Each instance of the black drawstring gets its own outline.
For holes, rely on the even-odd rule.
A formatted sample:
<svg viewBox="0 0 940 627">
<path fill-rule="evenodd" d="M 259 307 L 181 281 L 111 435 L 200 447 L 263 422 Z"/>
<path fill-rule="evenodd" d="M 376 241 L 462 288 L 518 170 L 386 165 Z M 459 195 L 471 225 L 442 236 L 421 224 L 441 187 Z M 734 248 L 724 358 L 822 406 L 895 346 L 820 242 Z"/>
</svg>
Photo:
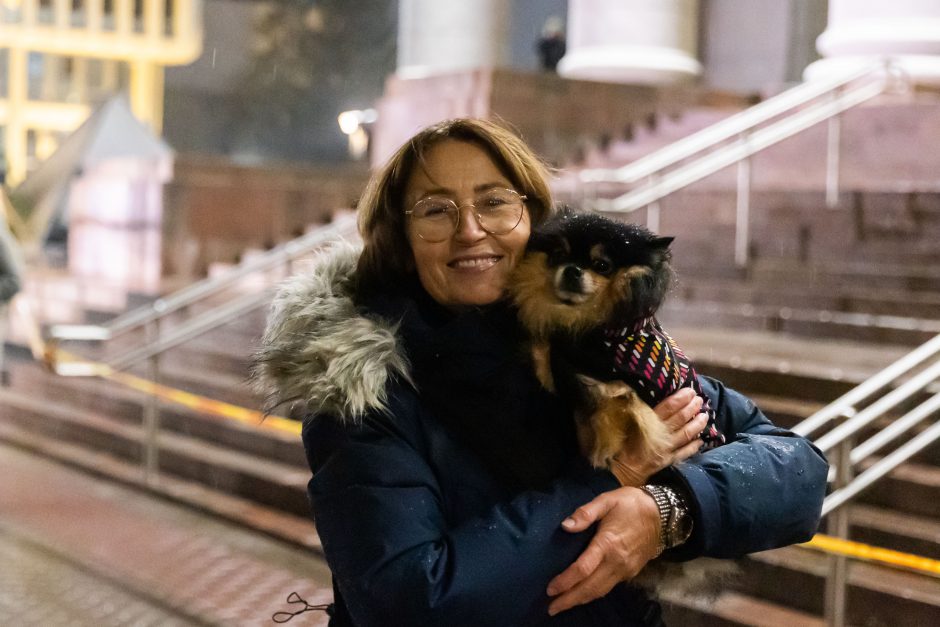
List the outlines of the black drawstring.
<svg viewBox="0 0 940 627">
<path fill-rule="evenodd" d="M 302 605 L 301 609 L 292 612 L 288 611 L 278 611 L 272 615 L 272 620 L 276 623 L 282 624 L 286 623 L 295 617 L 308 611 L 325 611 L 329 616 L 333 616 L 333 608 L 332 604 L 311 605 L 296 592 L 292 592 L 287 598 L 287 603 Z"/>
</svg>

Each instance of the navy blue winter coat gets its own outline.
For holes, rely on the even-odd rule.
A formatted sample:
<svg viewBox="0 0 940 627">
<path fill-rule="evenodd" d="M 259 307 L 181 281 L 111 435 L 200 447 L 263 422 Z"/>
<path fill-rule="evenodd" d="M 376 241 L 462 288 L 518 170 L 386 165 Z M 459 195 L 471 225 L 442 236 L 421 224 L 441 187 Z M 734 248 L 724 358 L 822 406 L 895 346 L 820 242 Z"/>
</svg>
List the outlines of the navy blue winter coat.
<svg viewBox="0 0 940 627">
<path fill-rule="evenodd" d="M 610 472 L 592 469 L 578 456 L 568 407 L 539 387 L 520 351 L 520 337 L 507 308 L 496 306 L 452 317 L 415 298 L 378 299 L 357 309 L 348 296 L 354 260 L 353 252 L 336 257 L 313 277 L 301 277 L 284 289 L 275 304 L 264 342 L 265 377 L 274 401 L 296 400 L 315 410 L 304 420 L 303 439 L 312 472 L 309 491 L 315 523 L 333 574 L 336 608 L 332 625 L 484 626 L 542 625 L 603 626 L 657 624 L 659 607 L 635 587 L 622 583 L 602 599 L 549 618 L 546 585 L 584 551 L 594 530 L 573 535 L 560 529 L 561 520 L 600 493 L 620 487 Z M 690 497 L 695 530 L 688 541 L 662 557 L 681 561 L 700 556 L 733 557 L 810 539 L 816 528 L 825 488 L 827 462 L 809 442 L 771 424 L 748 399 L 703 376 L 701 381 L 729 443 L 663 471 L 655 480 L 680 486 Z"/>
</svg>

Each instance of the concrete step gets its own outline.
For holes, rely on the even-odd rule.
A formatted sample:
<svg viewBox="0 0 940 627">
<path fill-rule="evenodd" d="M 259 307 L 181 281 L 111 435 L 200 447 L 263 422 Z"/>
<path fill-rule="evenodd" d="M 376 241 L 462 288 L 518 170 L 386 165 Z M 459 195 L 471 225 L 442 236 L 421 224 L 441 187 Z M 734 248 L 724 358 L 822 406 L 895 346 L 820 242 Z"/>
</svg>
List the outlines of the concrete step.
<svg viewBox="0 0 940 627">
<path fill-rule="evenodd" d="M 683 326 L 697 324 L 708 327 L 780 332 L 805 337 L 852 340 L 864 343 L 900 344 L 914 347 L 924 343 L 940 332 L 940 319 L 932 319 L 864 314 L 812 309 L 741 304 L 713 301 L 704 302 L 673 299 L 666 302 L 658 316 L 664 324 Z"/>
<path fill-rule="evenodd" d="M 940 579 L 870 563 L 849 561 L 848 624 L 878 627 L 917 627 L 940 624 Z M 799 546 L 787 548 L 753 554 L 741 561 L 743 574 L 728 585 L 737 591 L 756 596 L 807 614 L 822 616 L 824 603 L 824 583 L 828 568 L 828 556 Z"/>
<path fill-rule="evenodd" d="M 94 475 L 160 496 L 282 540 L 298 547 L 322 553 L 322 546 L 307 514 L 299 516 L 261 505 L 251 500 L 215 490 L 201 483 L 185 480 L 163 473 L 154 481 L 145 481 L 139 464 L 131 463 L 108 454 L 92 450 L 87 447 L 51 438 L 0 419 L 0 441 Z"/>
<path fill-rule="evenodd" d="M 858 499 L 862 503 L 892 510 L 898 512 L 940 521 L 940 468 L 920 463 L 908 462 L 900 466 L 891 473 L 859 495 Z M 874 457 L 861 464 L 862 471 L 880 458 Z"/>
<path fill-rule="evenodd" d="M 679 595 L 666 595 L 663 600 L 664 618 L 667 625 L 706 627 L 825 627 L 825 621 L 820 617 L 752 596 L 732 591 L 722 591 L 716 599 L 699 601 Z"/>
<path fill-rule="evenodd" d="M 759 258 L 753 263 L 750 273 L 753 281 L 796 284 L 851 285 L 862 287 L 896 289 L 901 288 L 914 291 L 940 291 L 940 268 L 925 266 L 909 266 L 905 264 L 842 261 L 806 263 L 796 263 L 789 259 Z"/>
<path fill-rule="evenodd" d="M 199 482 L 215 490 L 248 499 L 299 516 L 305 515 L 309 509 L 305 489 L 310 474 L 305 465 L 292 465 L 264 459 L 177 434 L 163 431 L 158 435 L 159 471 L 185 480 Z M 100 454 L 130 463 L 142 463 L 145 429 L 93 413 L 8 390 L 1 393 L 0 420 L 17 428 L 51 439 L 84 446 Z"/>
<path fill-rule="evenodd" d="M 697 302 L 714 302 L 738 305 L 787 307 L 794 309 L 826 310 L 836 312 L 860 313 L 940 320 L 940 292 L 912 292 L 907 290 L 875 289 L 846 286 L 806 286 L 790 284 L 769 284 L 752 281 L 710 279 L 684 277 L 666 301 L 678 300 L 685 308 Z"/>
<path fill-rule="evenodd" d="M 933 559 L 940 560 L 940 520 L 911 514 L 903 514 L 894 510 L 868 505 L 858 504 L 849 506 L 850 539 L 875 546 L 884 547 Z"/>
</svg>

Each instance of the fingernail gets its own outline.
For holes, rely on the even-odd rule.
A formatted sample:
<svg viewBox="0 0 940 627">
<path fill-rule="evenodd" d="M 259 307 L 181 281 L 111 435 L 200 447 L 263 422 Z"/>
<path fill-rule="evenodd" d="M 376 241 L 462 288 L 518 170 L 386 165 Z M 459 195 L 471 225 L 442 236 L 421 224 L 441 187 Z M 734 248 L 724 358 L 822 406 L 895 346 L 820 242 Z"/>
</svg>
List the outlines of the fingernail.
<svg viewBox="0 0 940 627">
<path fill-rule="evenodd" d="M 549 585 L 549 586 L 546 591 L 547 595 L 552 597 L 557 595 L 558 591 L 556 586 L 553 584 L 554 585 Z"/>
<path fill-rule="evenodd" d="M 549 616 L 553 616 L 557 614 L 558 613 L 557 609 L 550 607 L 548 611 Z"/>
<path fill-rule="evenodd" d="M 561 525 L 565 528 L 570 528 L 574 527 L 576 523 L 574 519 L 569 517 L 562 521 Z"/>
</svg>

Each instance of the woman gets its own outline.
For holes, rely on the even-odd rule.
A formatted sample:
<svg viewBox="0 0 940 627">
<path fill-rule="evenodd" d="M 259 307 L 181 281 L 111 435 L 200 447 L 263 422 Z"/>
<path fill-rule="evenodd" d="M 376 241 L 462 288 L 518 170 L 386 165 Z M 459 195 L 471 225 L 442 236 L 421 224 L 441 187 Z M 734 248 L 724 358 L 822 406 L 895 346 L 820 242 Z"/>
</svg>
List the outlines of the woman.
<svg viewBox="0 0 940 627">
<path fill-rule="evenodd" d="M 702 380 L 729 444 L 696 456 L 703 419 L 689 391 L 679 392 L 654 409 L 673 431 L 674 458 L 661 461 L 620 458 L 613 472 L 591 469 L 578 455 L 569 406 L 540 388 L 531 371 L 512 309 L 503 301 L 507 277 L 523 253 L 531 228 L 545 220 L 552 205 L 545 169 L 521 140 L 491 122 L 455 119 L 421 131 L 373 177 L 359 205 L 364 250 L 335 249 L 311 274 L 286 283 L 273 305 L 257 371 L 273 405 L 293 401 L 306 411 L 303 439 L 313 475 L 308 487 L 316 524 L 334 579 L 335 604 L 332 625 L 660 625 L 659 606 L 628 582 L 665 547 L 667 558 L 731 557 L 808 539 L 816 529 L 825 483 L 827 463 L 808 442 L 773 426 L 749 401 L 713 380 Z"/>
</svg>

